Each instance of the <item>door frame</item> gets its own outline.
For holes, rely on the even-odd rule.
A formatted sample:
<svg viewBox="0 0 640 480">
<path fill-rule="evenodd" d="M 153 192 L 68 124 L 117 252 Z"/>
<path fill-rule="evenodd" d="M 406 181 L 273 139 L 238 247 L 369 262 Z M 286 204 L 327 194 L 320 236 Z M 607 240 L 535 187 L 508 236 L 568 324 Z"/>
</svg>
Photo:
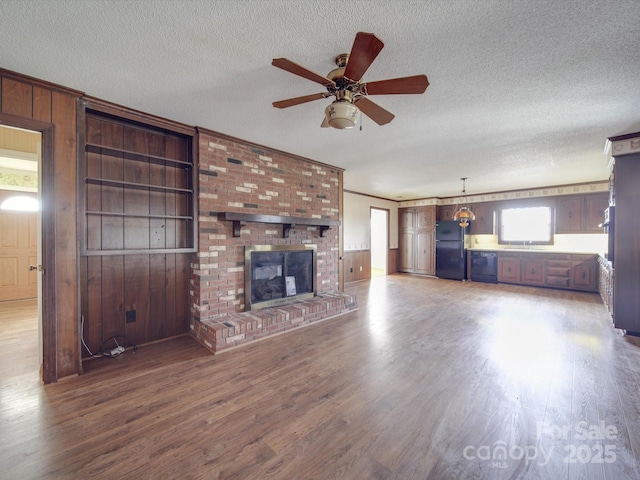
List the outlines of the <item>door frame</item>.
<svg viewBox="0 0 640 480">
<path fill-rule="evenodd" d="M 56 342 L 57 332 L 55 302 L 55 205 L 56 198 L 54 184 L 54 124 L 34 120 L 9 114 L 0 113 L 0 125 L 35 131 L 41 134 L 42 153 L 39 162 L 38 182 L 39 196 L 41 203 L 41 235 L 40 248 L 43 269 L 41 298 L 42 308 L 42 322 L 41 326 L 42 342 L 42 356 L 41 375 L 44 383 L 51 383 L 57 381 L 57 357 Z"/>
<path fill-rule="evenodd" d="M 373 217 L 373 210 L 377 210 L 379 211 L 386 212 L 386 246 L 384 254 L 385 276 L 389 274 L 389 262 L 390 240 L 390 210 L 385 208 L 370 206 L 369 228 L 370 242 L 370 272 L 372 269 L 371 263 L 373 259 L 373 237 L 371 229 L 371 220 Z"/>
</svg>

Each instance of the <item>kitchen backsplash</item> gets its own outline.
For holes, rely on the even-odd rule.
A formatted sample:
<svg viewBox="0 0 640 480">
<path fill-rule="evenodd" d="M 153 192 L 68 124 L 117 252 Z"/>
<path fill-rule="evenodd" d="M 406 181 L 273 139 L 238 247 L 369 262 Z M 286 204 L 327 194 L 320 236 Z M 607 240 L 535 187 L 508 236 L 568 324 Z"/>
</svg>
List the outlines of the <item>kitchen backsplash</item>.
<svg viewBox="0 0 640 480">
<path fill-rule="evenodd" d="M 583 253 L 595 253 L 604 254 L 607 250 L 607 234 L 556 234 L 554 237 L 554 245 L 537 245 L 525 248 L 533 250 L 570 252 Z M 523 248 L 522 244 L 503 245 L 499 244 L 497 235 L 470 235 L 469 248 L 475 248 L 498 249 Z"/>
</svg>

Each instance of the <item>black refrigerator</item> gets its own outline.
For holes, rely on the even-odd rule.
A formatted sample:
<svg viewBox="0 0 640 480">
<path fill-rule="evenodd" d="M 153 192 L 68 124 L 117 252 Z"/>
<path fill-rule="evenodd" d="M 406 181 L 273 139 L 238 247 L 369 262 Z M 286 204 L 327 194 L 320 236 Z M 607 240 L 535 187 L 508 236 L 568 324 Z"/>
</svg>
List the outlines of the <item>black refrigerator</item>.
<svg viewBox="0 0 640 480">
<path fill-rule="evenodd" d="M 436 259 L 436 276 L 440 278 L 466 281 L 466 261 L 465 238 L 465 228 L 461 228 L 458 221 L 438 221 L 436 224 L 436 241 L 435 245 Z"/>
</svg>

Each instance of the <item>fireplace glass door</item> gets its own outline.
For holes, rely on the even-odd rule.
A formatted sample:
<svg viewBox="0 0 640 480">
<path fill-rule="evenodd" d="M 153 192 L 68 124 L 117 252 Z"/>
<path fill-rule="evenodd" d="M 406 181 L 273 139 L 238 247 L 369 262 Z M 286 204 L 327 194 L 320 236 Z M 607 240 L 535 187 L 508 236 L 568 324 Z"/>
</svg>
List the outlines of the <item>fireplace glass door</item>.
<svg viewBox="0 0 640 480">
<path fill-rule="evenodd" d="M 313 296 L 316 291 L 315 281 L 316 259 L 316 252 L 315 245 L 305 245 L 269 246 L 264 245 L 260 246 L 245 247 L 245 298 L 251 302 L 246 302 L 246 310 L 278 305 Z"/>
</svg>

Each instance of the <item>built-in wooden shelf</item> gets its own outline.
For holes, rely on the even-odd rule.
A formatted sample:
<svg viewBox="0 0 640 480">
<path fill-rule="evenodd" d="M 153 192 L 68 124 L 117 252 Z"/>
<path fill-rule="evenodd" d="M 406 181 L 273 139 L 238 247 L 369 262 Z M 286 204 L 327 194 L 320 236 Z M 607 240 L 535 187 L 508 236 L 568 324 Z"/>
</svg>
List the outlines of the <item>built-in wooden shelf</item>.
<svg viewBox="0 0 640 480">
<path fill-rule="evenodd" d="M 193 191 L 190 189 L 171 187 L 159 185 L 154 185 L 143 183 L 139 183 L 115 180 L 112 180 L 101 178 L 86 177 L 84 181 L 88 184 L 92 184 L 139 189 L 166 192 L 171 192 L 188 194 L 192 194 Z"/>
<path fill-rule="evenodd" d="M 193 216 L 168 215 L 152 214 L 135 214 L 123 212 L 92 211 L 87 211 L 86 214 L 89 215 L 110 216 L 121 217 L 126 217 L 152 219 L 163 219 L 186 220 L 193 220 Z"/>
<path fill-rule="evenodd" d="M 160 156 L 142 153 L 124 149 L 114 147 L 110 147 L 87 142 L 85 145 L 86 152 L 104 153 L 116 155 L 121 155 L 129 159 L 134 160 L 160 164 L 167 164 L 167 163 L 188 168 L 192 168 L 192 163 L 187 161 L 178 160 Z"/>
<path fill-rule="evenodd" d="M 251 214 L 231 212 L 223 212 L 224 219 L 233 222 L 233 237 L 241 237 L 241 227 L 249 223 L 266 223 L 283 225 L 283 238 L 288 238 L 292 229 L 296 226 L 310 226 L 319 228 L 321 237 L 326 237 L 326 231 L 335 226 L 339 226 L 341 222 L 337 220 L 284 216 L 257 214 Z"/>
</svg>

